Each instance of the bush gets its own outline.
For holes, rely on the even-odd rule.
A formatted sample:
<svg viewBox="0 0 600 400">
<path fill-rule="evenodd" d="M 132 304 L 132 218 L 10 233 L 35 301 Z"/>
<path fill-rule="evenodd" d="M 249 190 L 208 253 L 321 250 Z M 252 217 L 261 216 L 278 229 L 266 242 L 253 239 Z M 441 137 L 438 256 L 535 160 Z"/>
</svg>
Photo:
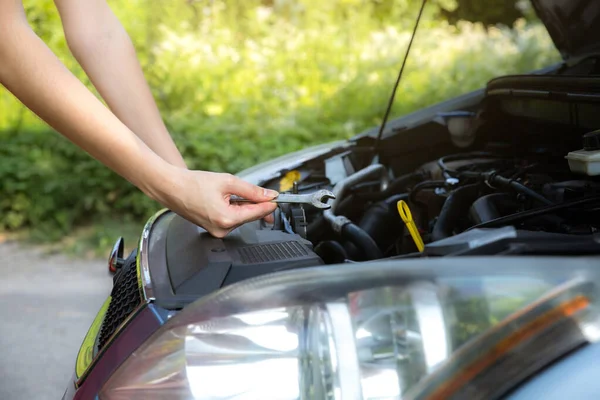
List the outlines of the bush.
<svg viewBox="0 0 600 400">
<path fill-rule="evenodd" d="M 487 25 L 500 24 L 511 25 L 517 20 L 524 17 L 529 12 L 531 12 L 529 3 L 518 0 L 488 0 L 484 2 L 477 0 L 458 0 L 455 8 L 450 11 L 443 11 L 442 13 L 449 21 L 454 23 L 459 20 L 465 20 L 475 22 L 481 22 Z"/>
<path fill-rule="evenodd" d="M 394 28 L 391 20 L 383 28 L 375 13 L 361 13 L 358 6 L 349 7 L 342 18 L 331 10 L 328 17 L 318 8 L 305 7 L 303 14 L 280 7 L 294 2 L 278 1 L 280 9 L 261 6 L 243 8 L 244 15 L 238 16 L 221 1 L 212 1 L 210 6 L 198 7 L 199 2 L 186 1 L 189 7 L 167 7 L 160 1 L 156 7 L 144 7 L 150 0 L 119 2 L 115 9 L 133 38 L 149 82 L 169 128 L 191 168 L 234 172 L 264 160 L 307 146 L 350 136 L 379 123 L 409 37 L 405 30 Z M 159 207 L 129 184 L 44 125 L 6 92 L 0 90 L 0 160 L 0 228 L 11 229 L 33 226 L 56 238 L 76 225 L 111 216 L 141 221 Z M 531 70 L 559 60 L 543 26 L 520 21 L 514 28 L 485 29 L 482 25 L 463 23 L 453 26 L 430 19 L 418 34 L 392 114 L 398 116 L 479 87 L 494 76 Z M 56 19 L 49 18 L 41 34 L 73 71 L 90 85 L 69 54 Z M 41 13 L 35 21 L 44 21 L 44 12 L 50 13 L 51 0 L 44 0 L 36 10 Z"/>
</svg>

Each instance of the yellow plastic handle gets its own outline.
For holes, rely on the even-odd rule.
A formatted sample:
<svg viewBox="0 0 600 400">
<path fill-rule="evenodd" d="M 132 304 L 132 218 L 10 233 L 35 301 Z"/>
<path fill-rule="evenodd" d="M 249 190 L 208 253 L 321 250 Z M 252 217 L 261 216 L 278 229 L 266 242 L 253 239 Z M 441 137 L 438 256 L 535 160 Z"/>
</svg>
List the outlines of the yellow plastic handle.
<svg viewBox="0 0 600 400">
<path fill-rule="evenodd" d="M 425 247 L 421 236 L 415 223 L 413 219 L 412 214 L 408 205 L 404 200 L 400 200 L 397 204 L 398 211 L 402 220 L 406 225 L 413 240 L 419 251 L 419 252 L 423 252 Z"/>
</svg>

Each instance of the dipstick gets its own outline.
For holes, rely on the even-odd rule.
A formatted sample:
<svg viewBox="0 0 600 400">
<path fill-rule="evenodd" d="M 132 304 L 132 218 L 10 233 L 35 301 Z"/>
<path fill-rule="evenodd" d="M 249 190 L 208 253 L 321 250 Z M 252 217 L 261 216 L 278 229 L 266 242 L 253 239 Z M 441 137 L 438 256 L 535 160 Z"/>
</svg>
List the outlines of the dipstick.
<svg viewBox="0 0 600 400">
<path fill-rule="evenodd" d="M 404 200 L 400 200 L 397 204 L 398 211 L 402 220 L 406 225 L 413 240 L 419 252 L 423 252 L 425 247 L 421 236 L 415 223 L 413 219 L 412 214 L 408 205 Z"/>
</svg>

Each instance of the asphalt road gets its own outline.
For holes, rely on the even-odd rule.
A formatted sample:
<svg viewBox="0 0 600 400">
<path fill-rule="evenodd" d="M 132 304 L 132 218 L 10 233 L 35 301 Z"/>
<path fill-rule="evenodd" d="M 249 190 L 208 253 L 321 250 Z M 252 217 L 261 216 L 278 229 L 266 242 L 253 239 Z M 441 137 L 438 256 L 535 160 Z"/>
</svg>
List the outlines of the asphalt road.
<svg viewBox="0 0 600 400">
<path fill-rule="evenodd" d="M 13 243 L 0 243 L 0 362 L 0 400 L 47 399 L 60 399 L 72 376 L 76 355 L 84 336 L 96 313 L 110 292 L 112 281 L 108 274 L 104 261 L 79 261 L 56 255 L 48 256 L 39 251 Z"/>
</svg>

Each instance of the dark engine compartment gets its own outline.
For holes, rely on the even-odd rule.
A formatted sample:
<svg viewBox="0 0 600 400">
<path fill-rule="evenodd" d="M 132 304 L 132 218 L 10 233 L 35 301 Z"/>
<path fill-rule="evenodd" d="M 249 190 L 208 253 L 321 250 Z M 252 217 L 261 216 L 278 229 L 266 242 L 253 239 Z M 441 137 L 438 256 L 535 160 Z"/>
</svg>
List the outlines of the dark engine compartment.
<svg viewBox="0 0 600 400">
<path fill-rule="evenodd" d="M 297 184 L 297 191 L 311 191 L 321 187 L 332 189 L 338 196 L 334 203 L 333 214 L 307 214 L 305 229 L 296 230 L 312 242 L 318 255 L 328 264 L 386 258 L 421 257 L 425 256 L 539 254 L 583 255 L 600 253 L 598 230 L 600 226 L 600 178 L 572 172 L 565 158 L 569 152 L 584 149 L 594 152 L 600 151 L 600 82 L 597 77 L 567 75 L 569 70 L 561 70 L 549 75 L 513 76 L 499 78 L 490 82 L 481 101 L 471 107 L 439 115 L 420 124 L 393 127 L 397 134 L 389 135 L 378 148 L 378 164 L 373 163 L 374 138 L 368 135 L 358 139 L 354 148 L 329 158 L 304 165 L 300 172 L 304 179 Z M 408 203 L 425 245 L 425 251 L 419 252 L 399 214 L 397 204 L 401 199 Z M 344 178 L 335 182 L 328 181 L 328 171 L 337 163 L 336 169 L 347 172 Z M 298 210 L 282 208 L 280 221 L 291 220 Z M 278 180 L 271 180 L 266 185 L 277 190 Z M 282 222 L 276 229 L 288 229 Z"/>
<path fill-rule="evenodd" d="M 600 223 L 598 205 L 600 201 L 600 184 L 594 179 L 575 176 L 568 169 L 562 170 L 541 157 L 518 157 L 502 152 L 477 152 L 448 155 L 418 169 L 390 181 L 385 190 L 381 190 L 380 182 L 367 179 L 349 188 L 336 210 L 336 217 L 343 216 L 351 222 L 344 226 L 353 226 L 356 232 L 351 235 L 337 229 L 326 216 L 314 218 L 308 225 L 307 236 L 315 245 L 315 250 L 326 263 L 340 263 L 348 260 L 363 261 L 378 258 L 425 256 L 520 254 L 587 254 L 600 252 L 600 248 L 596 234 Z M 408 203 L 425 245 L 425 252 L 419 253 L 397 209 L 397 204 L 401 199 Z"/>
</svg>

